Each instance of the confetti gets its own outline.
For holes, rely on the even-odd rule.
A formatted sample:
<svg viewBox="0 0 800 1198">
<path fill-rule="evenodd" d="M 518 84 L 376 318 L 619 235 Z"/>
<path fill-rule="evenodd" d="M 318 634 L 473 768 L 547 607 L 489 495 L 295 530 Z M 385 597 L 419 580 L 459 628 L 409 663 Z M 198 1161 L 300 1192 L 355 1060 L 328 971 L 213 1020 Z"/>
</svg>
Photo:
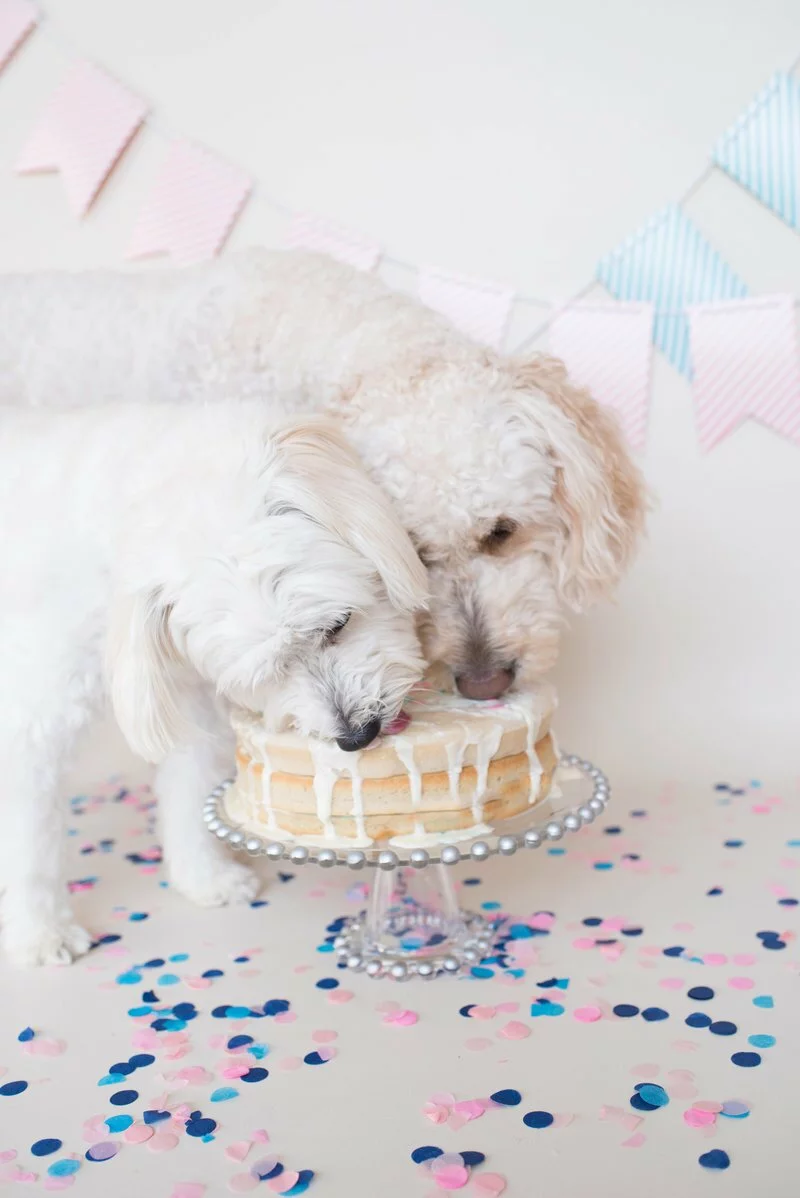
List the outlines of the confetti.
<svg viewBox="0 0 800 1198">
<path fill-rule="evenodd" d="M 552 1125 L 554 1118 L 550 1112 L 544 1111 L 531 1111 L 523 1116 L 523 1122 L 527 1127 L 537 1129 L 544 1129 Z"/>
<path fill-rule="evenodd" d="M 713 1170 L 723 1170 L 728 1168 L 730 1164 L 730 1158 L 727 1152 L 719 1149 L 714 1149 L 701 1155 L 698 1159 L 699 1163 L 703 1168 Z"/>
</svg>

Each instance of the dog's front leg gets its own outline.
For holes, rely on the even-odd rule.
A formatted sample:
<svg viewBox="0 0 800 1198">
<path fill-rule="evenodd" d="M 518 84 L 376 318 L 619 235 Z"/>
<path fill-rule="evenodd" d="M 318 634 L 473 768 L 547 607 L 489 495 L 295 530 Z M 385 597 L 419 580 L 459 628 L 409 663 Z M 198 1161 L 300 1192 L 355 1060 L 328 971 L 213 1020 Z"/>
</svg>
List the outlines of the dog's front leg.
<svg viewBox="0 0 800 1198">
<path fill-rule="evenodd" d="M 74 921 L 63 876 L 64 801 L 60 791 L 60 763 L 69 747 L 72 731 L 63 719 L 50 720 L 40 708 L 34 725 L 14 728 L 14 716 L 0 730 L 0 760 L 3 772 L 0 784 L 4 796 L 2 841 L 0 845 L 0 885 L 4 891 L 0 913 L 3 947 L 11 961 L 19 965 L 66 964 L 89 949 L 91 938 L 88 932 Z"/>
<path fill-rule="evenodd" d="M 202 806 L 210 791 L 230 774 L 234 761 L 234 741 L 224 705 L 213 696 L 197 690 L 182 699 L 187 725 L 198 728 L 189 743 L 171 752 L 158 768 L 155 783 L 159 803 L 165 863 L 173 886 L 196 904 L 207 906 L 248 902 L 257 894 L 261 883 L 251 869 L 232 860 L 227 850 L 209 834 L 202 819 Z"/>
</svg>

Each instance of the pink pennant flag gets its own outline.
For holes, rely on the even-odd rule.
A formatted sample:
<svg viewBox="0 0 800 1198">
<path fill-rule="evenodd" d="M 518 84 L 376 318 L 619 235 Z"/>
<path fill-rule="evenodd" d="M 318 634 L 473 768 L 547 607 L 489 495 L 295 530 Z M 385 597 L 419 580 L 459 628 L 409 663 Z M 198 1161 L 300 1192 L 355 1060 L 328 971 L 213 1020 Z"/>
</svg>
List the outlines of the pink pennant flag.
<svg viewBox="0 0 800 1198">
<path fill-rule="evenodd" d="M 578 304 L 570 306 L 557 313 L 550 326 L 549 343 L 552 353 L 564 362 L 573 382 L 587 388 L 598 402 L 615 410 L 632 448 L 640 451 L 645 448 L 651 373 L 653 309 L 648 303 L 617 303 L 613 304 Z"/>
<path fill-rule="evenodd" d="M 185 265 L 211 258 L 221 249 L 253 188 L 253 180 L 247 173 L 198 145 L 185 140 L 177 140 L 172 143 L 166 160 L 139 214 L 127 253 L 132 258 L 168 253 L 176 264 Z"/>
<path fill-rule="evenodd" d="M 380 244 L 363 239 L 323 217 L 307 212 L 294 213 L 285 237 L 286 248 L 304 249 L 325 254 L 365 272 L 373 270 L 381 257 L 382 249 Z"/>
<path fill-rule="evenodd" d="M 446 317 L 459 329 L 473 340 L 498 349 L 503 345 L 514 296 L 513 289 L 493 282 L 444 272 L 434 268 L 423 267 L 419 270 L 418 295 L 423 303 Z"/>
<path fill-rule="evenodd" d="M 699 441 L 704 452 L 708 452 L 750 416 L 800 445 L 800 376 L 793 295 L 774 295 L 688 307 L 694 370 L 693 387 Z"/>
<path fill-rule="evenodd" d="M 0 0 L 0 70 L 2 70 L 25 38 L 37 25 L 39 18 L 38 10 L 30 0 Z"/>
<path fill-rule="evenodd" d="M 69 202 L 77 215 L 85 215 L 119 158 L 144 120 L 147 110 L 146 103 L 92 63 L 80 60 L 52 95 L 20 155 L 15 168 L 19 174 L 61 170 Z"/>
</svg>

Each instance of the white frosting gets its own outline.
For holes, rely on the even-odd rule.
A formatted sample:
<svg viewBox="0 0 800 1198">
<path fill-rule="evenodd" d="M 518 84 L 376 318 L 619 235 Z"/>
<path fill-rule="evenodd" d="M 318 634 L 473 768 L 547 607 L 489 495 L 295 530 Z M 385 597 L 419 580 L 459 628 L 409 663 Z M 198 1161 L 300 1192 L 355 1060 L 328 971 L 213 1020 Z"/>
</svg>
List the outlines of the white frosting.
<svg viewBox="0 0 800 1198">
<path fill-rule="evenodd" d="M 412 722 L 401 732 L 377 742 L 391 747 L 407 774 L 412 809 L 422 808 L 423 782 L 415 748 L 434 739 L 444 741 L 450 794 L 455 809 L 459 805 L 461 777 L 468 751 L 472 748 L 476 780 L 471 809 L 473 824 L 469 828 L 440 833 L 427 833 L 421 812 L 410 835 L 393 838 L 389 843 L 402 848 L 425 847 L 438 843 L 455 843 L 491 833 L 483 818 L 489 790 L 489 770 L 507 730 L 516 729 L 522 720 L 526 727 L 526 748 L 530 777 L 529 804 L 538 798 L 543 770 L 535 750 L 544 718 L 550 712 L 554 701 L 550 690 L 512 696 L 508 700 L 491 703 L 471 701 L 459 696 L 418 687 L 405 702 Z M 360 764 L 362 752 L 346 752 L 332 742 L 304 738 L 314 766 L 313 786 L 317 817 L 322 829 L 321 839 L 330 846 L 369 847 L 374 843 L 366 831 Z M 293 837 L 279 829 L 271 797 L 272 766 L 263 743 L 259 754 L 263 762 L 260 804 L 266 814 L 269 833 L 278 839 L 314 844 L 320 842 L 320 835 Z M 351 815 L 355 823 L 355 836 L 337 836 L 332 813 L 335 783 L 345 774 L 351 778 L 352 804 Z M 442 723 L 431 717 L 442 712 L 454 717 Z M 275 740 L 296 740 L 295 734 L 283 734 Z"/>
</svg>

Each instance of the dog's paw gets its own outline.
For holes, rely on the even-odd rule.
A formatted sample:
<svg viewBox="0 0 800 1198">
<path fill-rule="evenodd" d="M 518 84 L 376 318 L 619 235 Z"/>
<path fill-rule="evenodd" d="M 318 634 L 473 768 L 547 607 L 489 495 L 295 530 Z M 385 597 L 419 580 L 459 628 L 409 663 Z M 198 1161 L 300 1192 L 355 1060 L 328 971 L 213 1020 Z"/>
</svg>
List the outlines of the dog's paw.
<svg viewBox="0 0 800 1198">
<path fill-rule="evenodd" d="M 27 926 L 23 929 L 16 929 L 12 926 L 5 929 L 3 940 L 7 955 L 14 965 L 27 967 L 41 965 L 66 965 L 87 952 L 92 942 L 92 936 L 77 923 L 62 923 Z"/>
<path fill-rule="evenodd" d="M 248 903 L 255 898 L 261 887 L 261 881 L 251 869 L 234 861 L 216 864 L 201 875 L 193 874 L 173 875 L 173 884 L 182 894 L 197 905 L 207 907 Z"/>
</svg>

